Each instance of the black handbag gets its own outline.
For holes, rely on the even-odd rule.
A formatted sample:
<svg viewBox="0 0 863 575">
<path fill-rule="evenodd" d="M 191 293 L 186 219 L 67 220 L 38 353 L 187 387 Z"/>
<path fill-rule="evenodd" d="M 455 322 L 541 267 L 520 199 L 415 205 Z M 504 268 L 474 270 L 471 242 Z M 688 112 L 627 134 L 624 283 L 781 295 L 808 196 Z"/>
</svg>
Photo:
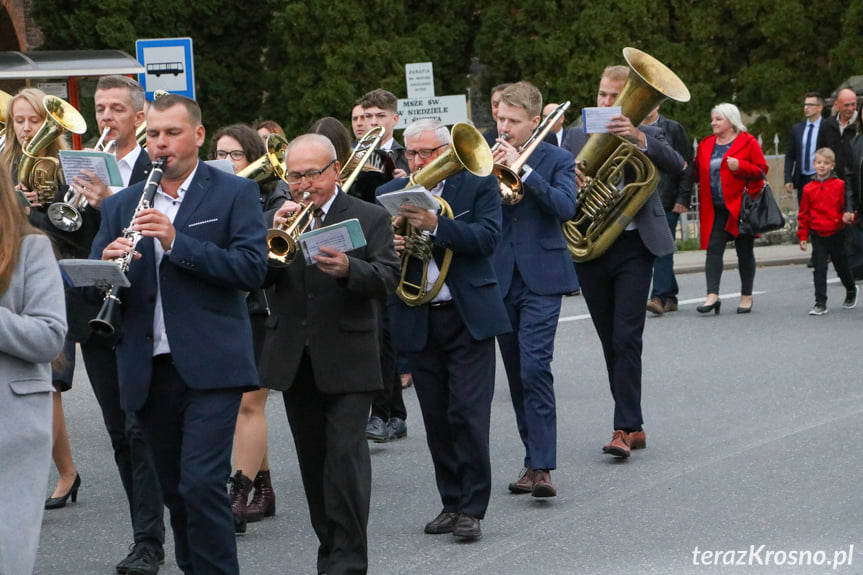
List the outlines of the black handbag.
<svg viewBox="0 0 863 575">
<path fill-rule="evenodd" d="M 739 222 L 739 233 L 746 235 L 755 235 L 783 228 L 785 224 L 785 219 L 773 195 L 769 185 L 765 179 L 761 192 L 753 198 L 748 192 L 748 186 L 743 190 Z"/>
</svg>

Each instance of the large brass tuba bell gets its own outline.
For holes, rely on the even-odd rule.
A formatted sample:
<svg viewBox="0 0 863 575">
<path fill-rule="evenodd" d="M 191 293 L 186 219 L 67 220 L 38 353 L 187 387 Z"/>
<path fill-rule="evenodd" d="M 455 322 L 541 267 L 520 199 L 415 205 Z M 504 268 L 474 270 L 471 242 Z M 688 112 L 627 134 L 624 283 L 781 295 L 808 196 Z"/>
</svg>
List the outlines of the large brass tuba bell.
<svg viewBox="0 0 863 575">
<path fill-rule="evenodd" d="M 602 255 L 623 231 L 649 197 L 658 182 L 658 176 L 652 162 L 637 148 L 621 138 L 608 133 L 592 134 L 575 160 L 586 177 L 586 183 L 579 189 L 575 217 L 562 226 L 573 261 L 589 261 Z M 627 80 L 615 103 L 634 125 L 638 125 L 656 106 L 666 99 L 682 102 L 690 101 L 690 92 L 678 76 L 655 58 L 635 48 L 625 47 L 623 54 L 631 70 Z M 630 181 L 622 186 L 625 170 Z"/>
<path fill-rule="evenodd" d="M 59 162 L 58 158 L 38 156 L 55 140 L 66 132 L 82 134 L 86 131 L 86 121 L 74 107 L 56 96 L 46 95 L 42 101 L 47 113 L 45 121 L 24 149 L 24 155 L 18 167 L 18 182 L 28 189 L 37 193 L 39 203 L 48 203 L 53 201 L 59 184 Z"/>
<path fill-rule="evenodd" d="M 288 144 L 287 140 L 279 134 L 270 134 L 266 141 L 267 152 L 256 160 L 237 173 L 237 176 L 250 179 L 260 184 L 268 182 L 277 179 L 284 179 L 285 175 L 285 154 Z"/>
<path fill-rule="evenodd" d="M 466 170 L 477 176 L 484 177 L 492 174 L 493 158 L 488 145 L 481 133 L 472 126 L 465 123 L 456 123 L 451 130 L 451 144 L 448 150 L 436 158 L 422 169 L 410 176 L 409 185 L 419 185 L 429 189 L 458 172 Z M 418 306 L 432 301 L 438 294 L 444 283 L 452 257 L 452 250 L 446 250 L 438 278 L 432 286 L 428 286 L 428 272 L 432 254 L 431 240 L 428 233 L 419 230 L 405 221 L 395 230 L 395 234 L 404 236 L 406 247 L 401 256 L 401 277 L 395 291 L 396 295 L 408 306 Z M 422 274 L 417 284 L 407 281 L 406 276 L 411 258 L 422 261 Z M 435 197 L 441 207 L 441 216 L 452 218 L 453 214 L 449 204 L 440 197 Z"/>
</svg>

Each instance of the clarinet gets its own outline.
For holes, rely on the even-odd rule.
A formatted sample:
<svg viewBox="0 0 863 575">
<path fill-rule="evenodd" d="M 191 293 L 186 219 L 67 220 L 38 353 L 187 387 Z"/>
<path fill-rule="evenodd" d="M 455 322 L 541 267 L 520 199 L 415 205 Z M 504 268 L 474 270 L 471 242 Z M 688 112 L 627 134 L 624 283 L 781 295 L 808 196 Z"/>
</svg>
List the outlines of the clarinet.
<svg viewBox="0 0 863 575">
<path fill-rule="evenodd" d="M 133 222 L 140 212 L 150 207 L 161 180 L 166 162 L 166 158 L 162 157 L 154 162 L 143 192 L 135 209 L 128 227 L 123 230 L 123 237 L 132 240 L 132 249 L 124 255 L 114 259 L 124 274 L 128 271 L 134 256 L 137 252 L 135 248 L 142 236 L 141 232 L 133 230 Z M 121 302 L 118 296 L 120 286 L 112 285 L 106 291 L 101 309 L 97 317 L 89 321 L 89 325 L 93 332 L 102 336 L 109 336 L 113 335 L 120 320 Z"/>
</svg>

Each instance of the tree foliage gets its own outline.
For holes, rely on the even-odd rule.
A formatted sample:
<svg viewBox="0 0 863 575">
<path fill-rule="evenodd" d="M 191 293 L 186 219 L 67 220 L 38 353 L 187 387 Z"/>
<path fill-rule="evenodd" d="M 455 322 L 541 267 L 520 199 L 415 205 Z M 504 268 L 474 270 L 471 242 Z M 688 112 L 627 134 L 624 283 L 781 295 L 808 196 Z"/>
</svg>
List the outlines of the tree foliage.
<svg viewBox="0 0 863 575">
<path fill-rule="evenodd" d="M 320 116 L 330 115 L 346 120 L 355 100 L 367 91 L 381 86 L 405 98 L 404 63 L 433 61 L 437 94 L 471 93 L 476 109 L 486 112 L 489 87 L 504 81 L 527 80 L 539 86 L 548 101 L 572 100 L 573 109 L 593 104 L 600 74 L 605 65 L 623 64 L 622 47 L 636 46 L 661 60 L 684 80 L 693 96 L 689 104 L 664 103 L 664 113 L 682 122 L 694 137 L 709 133 L 709 111 L 717 102 L 734 101 L 750 119 L 750 130 L 770 140 L 776 132 L 783 138 L 791 124 L 802 119 L 802 95 L 813 89 L 829 96 L 846 77 L 858 72 L 863 56 L 863 0 L 850 0 L 843 4 L 828 0 L 728 0 L 721 2 L 694 2 L 690 0 L 619 0 L 612 2 L 549 0 L 441 0 L 431 3 L 414 0 L 304 0 L 262 0 L 244 4 L 226 0 L 166 1 L 150 4 L 123 0 L 34 0 L 35 15 L 46 36 L 46 49 L 116 48 L 132 52 L 135 38 L 186 36 L 193 37 L 198 95 L 209 127 L 267 117 L 281 122 L 289 134 L 299 134 Z"/>
</svg>

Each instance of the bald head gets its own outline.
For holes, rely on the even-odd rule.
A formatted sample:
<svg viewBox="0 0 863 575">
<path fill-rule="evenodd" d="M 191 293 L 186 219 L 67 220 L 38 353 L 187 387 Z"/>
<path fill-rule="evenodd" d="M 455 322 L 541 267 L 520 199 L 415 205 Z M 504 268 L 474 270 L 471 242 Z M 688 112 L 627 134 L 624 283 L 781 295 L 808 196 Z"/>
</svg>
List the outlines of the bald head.
<svg viewBox="0 0 863 575">
<path fill-rule="evenodd" d="M 839 116 L 839 120 L 844 124 L 846 124 L 853 118 L 857 105 L 857 98 L 855 92 L 848 88 L 843 88 L 837 95 L 835 103 Z"/>
</svg>

